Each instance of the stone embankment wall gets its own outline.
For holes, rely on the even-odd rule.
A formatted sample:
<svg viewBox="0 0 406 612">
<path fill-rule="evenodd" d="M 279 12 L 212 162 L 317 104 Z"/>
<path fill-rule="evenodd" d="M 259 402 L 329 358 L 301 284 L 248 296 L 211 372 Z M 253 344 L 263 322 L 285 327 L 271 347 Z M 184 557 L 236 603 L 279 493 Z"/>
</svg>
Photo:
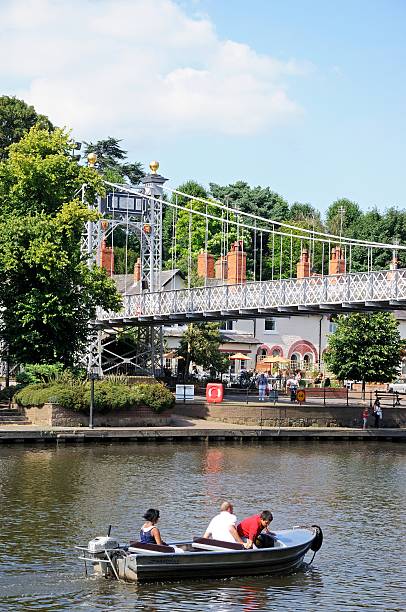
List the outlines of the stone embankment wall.
<svg viewBox="0 0 406 612">
<path fill-rule="evenodd" d="M 230 405 L 225 402 L 221 404 L 210 404 L 203 402 L 183 403 L 178 401 L 173 411 L 178 415 L 242 425 L 278 427 L 307 427 L 311 426 L 330 427 L 360 427 L 362 420 L 361 415 L 363 406 L 331 406 L 287 405 L 282 407 L 276 406 L 258 406 L 246 404 L 236 405 Z M 382 427 L 406 427 L 406 408 L 383 408 L 383 420 Z M 372 427 L 375 421 L 371 414 L 367 426 Z"/>
<path fill-rule="evenodd" d="M 124 427 L 165 426 L 170 423 L 172 411 L 168 411 L 158 414 L 147 407 L 140 407 L 130 410 L 123 410 L 102 414 L 94 413 L 93 418 L 93 425 L 97 427 Z M 39 407 L 27 407 L 23 409 L 26 416 L 34 425 L 49 427 L 79 427 L 83 426 L 87 427 L 89 423 L 89 416 L 72 410 L 68 410 L 56 404 L 49 403 Z"/>
</svg>

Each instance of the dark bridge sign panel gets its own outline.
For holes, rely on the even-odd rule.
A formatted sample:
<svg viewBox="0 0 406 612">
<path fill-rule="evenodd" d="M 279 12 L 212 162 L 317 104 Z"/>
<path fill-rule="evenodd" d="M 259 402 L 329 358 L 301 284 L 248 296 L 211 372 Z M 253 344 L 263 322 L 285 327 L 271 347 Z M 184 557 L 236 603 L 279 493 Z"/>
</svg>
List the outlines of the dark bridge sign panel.
<svg viewBox="0 0 406 612">
<path fill-rule="evenodd" d="M 143 210 L 143 198 L 134 194 L 115 192 L 113 193 L 108 193 L 106 198 L 101 198 L 101 213 L 120 213 L 141 214 Z"/>
</svg>

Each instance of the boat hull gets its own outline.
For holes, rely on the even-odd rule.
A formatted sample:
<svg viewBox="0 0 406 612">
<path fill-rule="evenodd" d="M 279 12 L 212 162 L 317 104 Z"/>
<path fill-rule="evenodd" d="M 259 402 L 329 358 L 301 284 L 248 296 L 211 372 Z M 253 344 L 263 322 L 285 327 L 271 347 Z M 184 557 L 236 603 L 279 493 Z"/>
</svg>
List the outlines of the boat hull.
<svg viewBox="0 0 406 612">
<path fill-rule="evenodd" d="M 305 555 L 311 547 L 314 540 L 314 532 L 310 529 L 296 529 L 278 533 L 278 545 L 274 548 L 237 551 L 204 551 L 200 550 L 187 552 L 183 554 L 164 554 L 160 555 L 144 554 L 130 554 L 116 560 L 116 567 L 119 578 L 131 582 L 140 582 L 211 578 L 288 573 L 295 571 L 301 566 Z M 176 543 L 182 547 L 188 543 Z"/>
</svg>

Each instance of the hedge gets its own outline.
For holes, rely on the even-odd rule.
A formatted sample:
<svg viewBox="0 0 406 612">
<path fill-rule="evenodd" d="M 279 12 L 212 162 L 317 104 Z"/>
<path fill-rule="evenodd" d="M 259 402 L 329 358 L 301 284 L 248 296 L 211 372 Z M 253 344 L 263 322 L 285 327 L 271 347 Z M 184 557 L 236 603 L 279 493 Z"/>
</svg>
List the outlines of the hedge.
<svg viewBox="0 0 406 612">
<path fill-rule="evenodd" d="M 139 407 L 148 407 L 158 413 L 173 407 L 175 400 L 173 395 L 164 384 L 148 384 L 144 383 L 131 386 L 108 379 L 94 382 L 94 411 L 103 413 L 113 410 L 122 410 Z M 14 397 L 15 402 L 21 407 L 40 406 L 46 403 L 54 403 L 78 412 L 88 413 L 90 404 L 90 381 L 72 381 L 71 384 L 57 382 L 49 383 L 29 384 L 19 391 Z"/>
</svg>

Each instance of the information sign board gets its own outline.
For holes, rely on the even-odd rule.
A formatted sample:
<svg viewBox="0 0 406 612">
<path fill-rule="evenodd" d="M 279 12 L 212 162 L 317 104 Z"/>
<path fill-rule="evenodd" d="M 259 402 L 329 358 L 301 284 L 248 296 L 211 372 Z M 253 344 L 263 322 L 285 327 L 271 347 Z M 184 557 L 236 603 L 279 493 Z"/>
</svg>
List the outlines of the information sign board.
<svg viewBox="0 0 406 612">
<path fill-rule="evenodd" d="M 178 384 L 176 386 L 176 391 L 175 396 L 176 400 L 181 401 L 189 401 L 194 400 L 194 385 L 192 385 L 184 384 L 186 385 Z"/>
</svg>

